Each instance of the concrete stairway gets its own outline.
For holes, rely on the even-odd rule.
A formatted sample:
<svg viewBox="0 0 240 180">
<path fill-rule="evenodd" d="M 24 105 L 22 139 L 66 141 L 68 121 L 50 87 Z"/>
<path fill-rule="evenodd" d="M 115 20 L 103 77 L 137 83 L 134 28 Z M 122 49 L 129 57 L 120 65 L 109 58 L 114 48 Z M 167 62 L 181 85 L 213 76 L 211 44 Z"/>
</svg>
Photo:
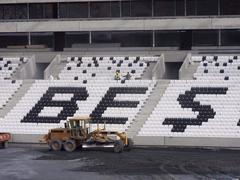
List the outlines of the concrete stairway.
<svg viewBox="0 0 240 180">
<path fill-rule="evenodd" d="M 135 119 L 128 129 L 127 128 L 127 133 L 130 138 L 134 138 L 134 136 L 136 136 L 138 132 L 141 128 L 156 106 L 167 88 L 170 81 L 168 80 L 159 80 L 153 90 L 144 106 L 143 106 L 141 110 L 137 115 Z"/>
<path fill-rule="evenodd" d="M 8 102 L 4 108 L 2 109 L 0 109 L 0 118 L 2 118 L 7 115 L 10 110 L 13 109 L 13 108 L 25 94 L 32 85 L 34 82 L 34 80 L 24 80 L 22 85 L 18 90 Z"/>
</svg>

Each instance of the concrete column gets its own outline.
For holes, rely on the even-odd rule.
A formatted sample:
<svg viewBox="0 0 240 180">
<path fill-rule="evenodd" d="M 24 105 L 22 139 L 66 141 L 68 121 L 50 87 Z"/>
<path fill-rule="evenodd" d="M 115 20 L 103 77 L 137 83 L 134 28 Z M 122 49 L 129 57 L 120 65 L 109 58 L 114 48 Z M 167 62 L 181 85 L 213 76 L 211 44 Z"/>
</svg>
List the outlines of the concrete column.
<svg viewBox="0 0 240 180">
<path fill-rule="evenodd" d="M 31 34 L 32 33 L 28 32 L 28 45 L 31 45 Z"/>
<path fill-rule="evenodd" d="M 90 30 L 89 35 L 89 44 L 92 44 L 92 32 Z"/>
<path fill-rule="evenodd" d="M 155 47 L 155 31 L 153 29 L 152 34 L 153 40 L 152 44 L 153 42 L 152 47 Z"/>
<path fill-rule="evenodd" d="M 218 30 L 218 46 L 221 46 L 221 30 Z"/>
</svg>

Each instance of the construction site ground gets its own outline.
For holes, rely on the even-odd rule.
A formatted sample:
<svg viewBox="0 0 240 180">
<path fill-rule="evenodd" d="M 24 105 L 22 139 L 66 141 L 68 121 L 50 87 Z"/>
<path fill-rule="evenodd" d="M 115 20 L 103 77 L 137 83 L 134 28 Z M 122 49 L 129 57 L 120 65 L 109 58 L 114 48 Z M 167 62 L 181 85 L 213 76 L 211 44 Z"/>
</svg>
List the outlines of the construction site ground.
<svg viewBox="0 0 240 180">
<path fill-rule="evenodd" d="M 47 147 L 40 145 L 18 144 L 10 144 L 7 149 L 0 149 L 0 179 L 5 180 L 50 180 L 87 180 L 85 179 L 94 180 L 126 180 L 124 179 L 139 180 L 151 179 L 155 180 L 164 179 L 179 179 L 183 180 L 194 179 L 240 179 L 240 150 L 215 150 L 187 148 L 170 148 L 148 147 L 136 147 L 131 151 L 118 154 L 114 153 L 109 149 L 101 150 L 78 150 L 72 153 L 61 151 L 57 152 L 49 151 Z"/>
</svg>

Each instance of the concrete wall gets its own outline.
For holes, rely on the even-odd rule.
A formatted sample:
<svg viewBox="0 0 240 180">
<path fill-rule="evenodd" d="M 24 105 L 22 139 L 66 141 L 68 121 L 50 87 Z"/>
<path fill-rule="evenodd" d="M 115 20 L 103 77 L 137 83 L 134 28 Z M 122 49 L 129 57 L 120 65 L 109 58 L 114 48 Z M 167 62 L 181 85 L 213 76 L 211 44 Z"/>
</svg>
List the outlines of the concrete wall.
<svg viewBox="0 0 240 180">
<path fill-rule="evenodd" d="M 33 55 L 29 58 L 29 62 L 28 60 L 27 63 L 22 64 L 20 67 L 13 76 L 14 79 L 32 79 L 34 77 L 36 70 L 36 65 L 35 56 Z"/>
<path fill-rule="evenodd" d="M 12 134 L 12 138 L 10 142 L 21 143 L 39 143 L 39 141 L 43 136 L 44 135 L 34 134 Z"/>
<path fill-rule="evenodd" d="M 162 146 L 167 147 L 165 146 L 180 147 L 195 147 L 216 148 L 240 148 L 240 139 L 238 138 L 219 138 L 199 137 L 142 137 L 136 136 L 138 137 L 134 137 L 134 143 L 135 145 L 146 146 Z M 19 143 L 40 143 L 40 141 L 39 141 L 43 136 L 44 135 L 36 134 L 13 134 L 10 142 Z"/>
<path fill-rule="evenodd" d="M 50 75 L 53 75 L 54 74 L 54 70 L 58 64 L 59 65 L 61 62 L 61 54 L 60 56 L 59 54 L 55 56 L 49 65 L 45 70 L 44 73 L 44 79 L 49 79 Z"/>
<path fill-rule="evenodd" d="M 165 57 L 171 57 L 169 58 L 165 58 L 165 62 L 183 62 L 184 58 L 181 57 L 183 57 L 189 52 L 187 51 L 171 51 L 161 50 L 161 48 L 97 48 L 93 48 L 91 49 L 79 49 L 76 51 L 53 52 L 41 52 L 37 51 L 33 52 L 28 52 L 26 51 L 22 54 L 35 54 L 37 64 L 38 63 L 49 63 L 58 54 L 62 56 L 62 58 L 69 56 L 154 56 L 164 54 Z M 21 54 L 23 53 L 14 53 L 17 54 Z M 5 52 L 8 53 L 10 52 Z"/>
<path fill-rule="evenodd" d="M 200 137 L 152 137 L 136 136 L 138 137 L 134 137 L 135 146 L 136 145 L 141 145 L 160 146 L 177 146 L 184 147 L 182 146 L 193 147 L 209 147 L 216 148 L 214 147 L 227 148 L 240 148 L 240 139 L 238 138 L 220 138 Z"/>
<path fill-rule="evenodd" d="M 142 78 L 143 79 L 147 79 L 145 80 L 149 79 L 148 80 L 152 79 L 152 73 L 153 69 L 156 65 L 158 63 L 154 62 L 151 62 L 149 66 L 147 67 L 145 72 L 143 73 Z"/>
<path fill-rule="evenodd" d="M 163 54 L 164 56 L 164 61 L 167 62 L 182 62 L 186 59 L 185 58 L 188 53 L 197 54 L 201 54 L 201 55 L 209 53 L 210 54 L 239 54 L 239 51 L 225 50 L 218 50 L 220 51 L 209 49 L 211 50 L 207 50 L 199 51 L 201 50 L 187 51 L 171 50 L 167 50 L 157 47 L 147 48 L 149 47 L 143 48 L 107 48 L 103 47 L 105 48 L 98 48 L 76 49 L 71 51 L 57 52 L 52 51 L 34 50 L 29 51 L 26 49 L 18 49 L 12 50 L 4 49 L 0 49 L 0 57 L 3 56 L 32 56 L 34 53 L 35 57 L 36 63 L 49 63 L 53 60 L 55 56 L 59 54 L 63 57 L 72 56 L 154 56 Z"/>
<path fill-rule="evenodd" d="M 164 77 L 165 73 L 165 62 L 164 55 L 161 55 L 160 59 L 159 60 L 156 64 L 152 71 L 152 79 L 162 79 Z"/>
<path fill-rule="evenodd" d="M 0 54 L 0 56 L 14 56 L 18 57 L 22 56 L 23 57 L 30 56 L 34 55 L 36 63 L 47 63 L 51 62 L 52 59 L 56 56 L 57 52 L 44 51 L 40 49 L 40 50 L 37 49 L 33 51 L 29 51 L 25 49 L 10 49 L 12 50 L 5 49 L 1 49 Z"/>
<path fill-rule="evenodd" d="M 240 18 L 236 17 L 223 18 L 209 17 L 202 18 L 196 17 L 192 18 L 186 17 L 181 18 L 171 18 L 157 19 L 153 18 L 145 19 L 135 19 L 131 20 L 127 19 L 92 20 L 91 21 L 87 20 L 48 20 L 20 22 L 0 22 L 0 32 L 46 32 L 69 31 L 103 31 L 126 30 L 169 30 L 182 29 L 180 30 L 189 29 L 229 29 L 240 28 Z"/>
</svg>

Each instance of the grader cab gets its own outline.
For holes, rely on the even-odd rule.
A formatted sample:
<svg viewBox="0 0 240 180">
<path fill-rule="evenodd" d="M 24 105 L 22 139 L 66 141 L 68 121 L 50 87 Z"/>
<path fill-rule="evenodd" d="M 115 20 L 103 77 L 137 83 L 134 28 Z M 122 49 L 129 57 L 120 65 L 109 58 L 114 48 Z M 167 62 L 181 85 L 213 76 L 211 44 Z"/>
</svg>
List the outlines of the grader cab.
<svg viewBox="0 0 240 180">
<path fill-rule="evenodd" d="M 56 151 L 63 149 L 66 151 L 71 152 L 78 148 L 94 148 L 98 147 L 107 148 L 113 148 L 114 152 L 121 153 L 124 149 L 129 150 L 133 147 L 133 141 L 129 138 L 127 136 L 125 132 L 108 131 L 104 128 L 102 129 L 98 128 L 94 130 L 91 127 L 91 117 L 77 116 L 79 117 L 73 117 L 69 118 L 65 124 L 65 128 L 61 128 L 51 129 L 48 134 L 44 136 L 42 141 L 48 143 L 50 149 Z"/>
</svg>

